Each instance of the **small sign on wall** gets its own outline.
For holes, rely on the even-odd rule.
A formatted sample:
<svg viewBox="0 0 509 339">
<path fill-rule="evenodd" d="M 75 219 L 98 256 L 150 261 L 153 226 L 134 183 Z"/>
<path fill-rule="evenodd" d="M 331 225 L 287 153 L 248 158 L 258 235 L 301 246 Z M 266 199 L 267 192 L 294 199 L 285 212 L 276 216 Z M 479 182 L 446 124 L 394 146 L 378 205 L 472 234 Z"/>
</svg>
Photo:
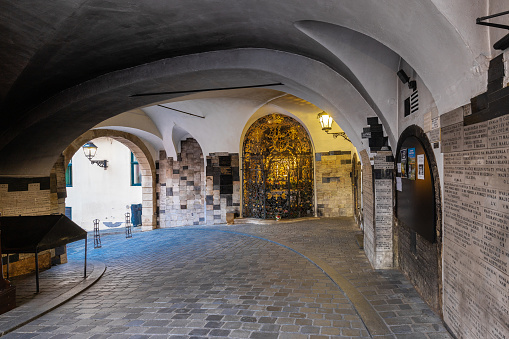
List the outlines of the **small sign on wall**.
<svg viewBox="0 0 509 339">
<path fill-rule="evenodd" d="M 431 130 L 435 130 L 440 128 L 440 118 L 438 117 L 434 117 L 436 118 L 432 118 L 431 123 Z"/>
<path fill-rule="evenodd" d="M 420 180 L 424 180 L 424 154 L 420 154 L 418 155 L 417 156 L 417 169 L 418 173 L 417 174 L 417 178 Z"/>
<path fill-rule="evenodd" d="M 402 178 L 406 178 L 407 176 L 407 149 L 403 149 L 400 151 L 401 169 L 401 176 Z"/>
<path fill-rule="evenodd" d="M 415 180 L 416 176 L 416 157 L 415 148 L 408 148 L 408 178 L 411 180 Z"/>
<path fill-rule="evenodd" d="M 371 138 L 371 132 L 362 132 L 361 134 L 361 138 L 363 139 L 367 139 Z"/>
</svg>

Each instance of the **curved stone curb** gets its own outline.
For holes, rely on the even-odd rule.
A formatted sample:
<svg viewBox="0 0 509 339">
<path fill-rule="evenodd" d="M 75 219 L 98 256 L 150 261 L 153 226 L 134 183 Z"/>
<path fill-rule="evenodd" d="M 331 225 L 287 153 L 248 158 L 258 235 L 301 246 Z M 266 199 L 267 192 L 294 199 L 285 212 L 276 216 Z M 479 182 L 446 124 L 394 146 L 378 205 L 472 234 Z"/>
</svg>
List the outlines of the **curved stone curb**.
<svg viewBox="0 0 509 339">
<path fill-rule="evenodd" d="M 34 306 L 38 301 L 35 299 L 5 314 L 6 315 L 13 312 L 20 315 L 15 317 L 9 316 L 9 322 L 0 325 L 0 337 L 9 333 L 17 329 L 38 318 L 60 306 L 87 289 L 97 282 L 105 272 L 106 266 L 103 262 L 97 261 L 88 261 L 93 266 L 93 270 L 86 279 L 84 279 L 79 283 L 68 291 L 62 294 L 56 298 L 42 305 Z"/>
<path fill-rule="evenodd" d="M 317 267 L 335 283 L 344 293 L 351 302 L 354 308 L 363 322 L 370 335 L 375 337 L 382 336 L 389 336 L 392 338 L 392 333 L 385 323 L 383 319 L 353 284 L 352 284 L 331 266 L 321 259 L 311 254 L 304 253 L 292 248 L 290 244 L 275 241 L 255 235 L 239 232 L 224 230 L 212 229 L 196 228 L 193 230 L 216 231 L 252 237 L 270 242 L 290 250 L 306 259 Z"/>
</svg>

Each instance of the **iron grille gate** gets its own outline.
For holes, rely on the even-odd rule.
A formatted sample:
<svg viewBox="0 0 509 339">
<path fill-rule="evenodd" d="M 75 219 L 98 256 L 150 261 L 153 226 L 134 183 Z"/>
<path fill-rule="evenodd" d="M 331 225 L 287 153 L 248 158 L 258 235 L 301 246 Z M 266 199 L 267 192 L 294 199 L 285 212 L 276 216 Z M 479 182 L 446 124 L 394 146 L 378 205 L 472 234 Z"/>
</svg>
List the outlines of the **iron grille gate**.
<svg viewBox="0 0 509 339">
<path fill-rule="evenodd" d="M 287 116 L 273 114 L 260 119 L 251 126 L 246 135 L 243 153 L 243 170 L 244 216 L 249 217 L 268 219 L 279 215 L 284 218 L 293 218 L 313 215 L 313 161 L 310 141 L 306 131 L 298 122 Z"/>
</svg>

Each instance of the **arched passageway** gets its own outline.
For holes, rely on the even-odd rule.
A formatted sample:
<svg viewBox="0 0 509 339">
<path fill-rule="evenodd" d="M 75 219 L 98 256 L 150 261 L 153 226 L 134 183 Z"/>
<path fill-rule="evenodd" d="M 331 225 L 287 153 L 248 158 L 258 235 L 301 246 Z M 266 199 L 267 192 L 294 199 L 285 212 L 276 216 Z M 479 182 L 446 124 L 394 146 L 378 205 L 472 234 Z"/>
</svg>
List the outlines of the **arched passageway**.
<svg viewBox="0 0 509 339">
<path fill-rule="evenodd" d="M 243 216 L 263 219 L 280 217 L 293 218 L 313 215 L 313 148 L 309 137 L 305 129 L 293 118 L 279 114 L 273 114 L 258 119 L 249 129 L 244 139 L 243 148 L 243 183 L 244 201 Z"/>
<path fill-rule="evenodd" d="M 0 37 L 0 110 L 4 119 L 0 129 L 0 211 L 5 215 L 36 215 L 59 213 L 66 190 L 61 185 L 65 161 L 57 159 L 73 139 L 100 123 L 134 109 L 153 115 L 138 114 L 139 121 L 101 126 L 131 132 L 154 145 L 154 150 L 174 158 L 171 130 L 175 123 L 197 138 L 206 160 L 206 221 L 224 222 L 223 216 L 241 209 L 239 162 L 240 131 L 258 107 L 267 106 L 267 114 L 291 94 L 331 113 L 358 149 L 362 162 L 362 221 L 365 234 L 364 249 L 374 268 L 414 267 L 420 275 L 416 284 L 443 291 L 443 319 L 457 337 L 471 338 L 508 336 L 507 254 L 508 195 L 507 153 L 509 58 L 504 29 L 474 25 L 476 18 L 496 18 L 506 25 L 508 16 L 497 18 L 507 10 L 507 0 L 453 1 L 442 0 L 334 1 L 279 0 L 237 1 L 234 5 L 216 1 L 149 1 L 125 2 L 74 0 L 45 2 L 2 1 Z M 393 196 L 394 152 L 402 131 L 414 124 L 429 133 L 437 163 L 433 170 L 442 174 L 442 197 L 437 186 L 435 236 L 439 239 L 443 227 L 443 257 L 411 264 L 426 243 L 408 229 L 401 212 L 394 219 Z M 328 141 L 323 149 L 310 128 L 314 146 L 315 214 L 324 217 L 353 213 L 351 182 L 351 148 Z M 292 105 L 279 106 L 306 126 L 317 114 L 296 99 Z M 167 109 L 192 114 L 199 122 L 169 120 Z M 432 273 L 443 272 L 436 283 L 418 267 L 437 262 Z M 145 193 L 152 196 L 152 212 L 156 211 L 153 168 L 152 183 Z M 366 132 L 366 118 L 381 120 L 373 126 Z M 397 250 L 404 240 L 408 250 L 403 258 Z M 188 197 L 172 196 L 174 203 L 191 201 Z M 340 185 L 348 185 L 348 194 L 331 194 L 340 191 Z M 429 248 L 440 250 L 441 244 L 432 242 Z M 165 104 L 164 113 L 153 112 Z M 408 193 L 405 181 L 399 188 Z M 232 90 L 246 90 L 242 96 Z"/>
<path fill-rule="evenodd" d="M 398 174 L 401 181 L 401 188 L 396 190 L 395 219 L 395 226 L 397 259 L 402 270 L 419 290 L 434 310 L 441 314 L 443 301 L 442 290 L 442 213 L 441 192 L 438 167 L 432 147 L 426 134 L 419 126 L 411 125 L 403 131 L 398 142 L 397 150 L 395 159 L 402 167 Z M 410 152 L 418 158 L 417 163 L 410 165 Z"/>
<path fill-rule="evenodd" d="M 142 229 L 147 230 L 152 229 L 156 227 L 156 199 L 155 188 L 156 174 L 155 163 L 149 150 L 141 139 L 131 134 L 114 130 L 101 129 L 87 131 L 71 143 L 63 152 L 64 158 L 64 164 L 66 167 L 73 155 L 88 141 L 101 137 L 109 137 L 119 142 L 128 147 L 137 159 L 141 172 L 142 200 Z"/>
</svg>

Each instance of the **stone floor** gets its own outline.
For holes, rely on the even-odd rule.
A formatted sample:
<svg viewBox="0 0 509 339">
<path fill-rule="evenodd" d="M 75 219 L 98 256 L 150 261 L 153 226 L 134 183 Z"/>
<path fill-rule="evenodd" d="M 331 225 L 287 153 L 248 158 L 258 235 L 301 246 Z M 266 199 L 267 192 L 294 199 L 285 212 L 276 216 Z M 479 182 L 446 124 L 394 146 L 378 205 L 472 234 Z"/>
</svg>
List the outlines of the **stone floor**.
<svg viewBox="0 0 509 339">
<path fill-rule="evenodd" d="M 432 312 L 401 273 L 397 271 L 373 271 L 354 237 L 358 230 L 350 218 L 342 218 L 262 225 L 209 226 L 166 229 L 136 234 L 128 240 L 122 234 L 102 236 L 102 249 L 89 248 L 89 258 L 104 261 L 107 266 L 106 274 L 94 285 L 62 306 L 5 336 L 7 338 L 201 338 L 210 337 L 257 338 L 450 338 L 439 317 Z M 83 243 L 79 242 L 68 247 L 68 256 L 71 263 L 80 264 L 83 256 Z M 388 332 L 378 336 L 366 311 L 370 307 L 380 319 Z M 335 282 L 343 280 L 344 292 L 333 280 L 336 274 Z M 359 295 L 354 298 L 346 298 L 355 292 Z"/>
<path fill-rule="evenodd" d="M 83 280 L 84 270 L 84 266 L 80 263 L 74 261 L 65 265 L 61 265 L 55 266 L 48 270 L 41 272 L 40 287 L 40 295 L 36 294 L 36 283 L 34 275 L 26 276 L 14 277 L 10 279 L 11 284 L 15 285 L 17 289 L 16 298 L 16 304 L 18 307 L 29 303 L 38 305 L 45 302 L 50 299 L 56 298 L 78 284 Z M 87 269 L 87 276 L 91 274 L 92 269 L 89 262 Z M 43 298 L 38 297 L 43 296 Z"/>
</svg>

